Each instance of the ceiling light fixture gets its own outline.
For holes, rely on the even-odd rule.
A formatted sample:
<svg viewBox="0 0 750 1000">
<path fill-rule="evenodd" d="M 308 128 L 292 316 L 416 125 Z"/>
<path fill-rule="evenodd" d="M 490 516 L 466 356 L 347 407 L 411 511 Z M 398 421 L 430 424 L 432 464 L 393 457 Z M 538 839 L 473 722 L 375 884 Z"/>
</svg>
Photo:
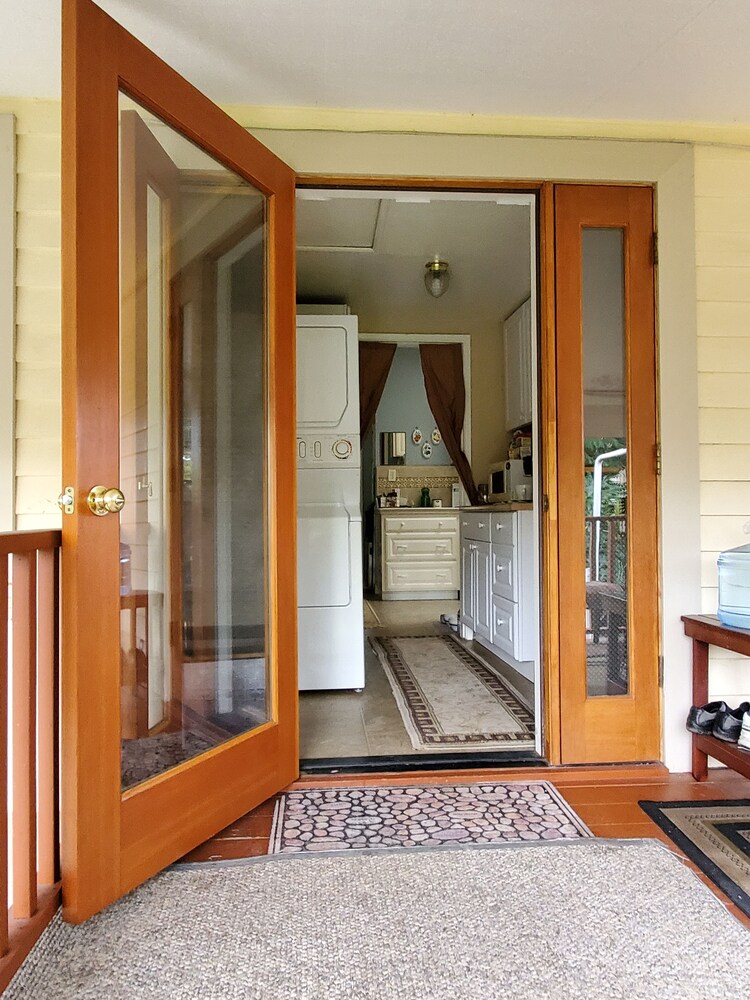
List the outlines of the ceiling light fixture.
<svg viewBox="0 0 750 1000">
<path fill-rule="evenodd" d="M 425 286 L 429 294 L 436 298 L 438 298 L 444 294 L 448 287 L 450 281 L 449 264 L 445 261 L 441 261 L 438 255 L 435 255 L 434 259 L 425 263 L 425 271 L 424 278 Z"/>
</svg>

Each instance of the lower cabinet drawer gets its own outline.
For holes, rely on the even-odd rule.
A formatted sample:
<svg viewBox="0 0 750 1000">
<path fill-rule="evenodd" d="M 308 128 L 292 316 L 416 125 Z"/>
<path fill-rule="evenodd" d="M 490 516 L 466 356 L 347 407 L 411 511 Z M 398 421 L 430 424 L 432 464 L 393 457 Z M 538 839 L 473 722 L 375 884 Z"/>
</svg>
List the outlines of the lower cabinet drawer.
<svg viewBox="0 0 750 1000">
<path fill-rule="evenodd" d="M 389 591 L 429 591 L 458 590 L 459 584 L 458 562 L 444 564 L 432 563 L 428 565 L 416 565 L 386 564 L 383 583 L 383 589 Z"/>
<path fill-rule="evenodd" d="M 492 607 L 490 637 L 490 642 L 507 652 L 511 657 L 518 658 L 515 653 L 518 631 L 518 605 L 494 594 L 492 600 Z"/>
<path fill-rule="evenodd" d="M 433 537 L 409 538 L 396 534 L 386 535 L 386 561 L 445 561 L 457 559 L 458 555 L 458 534 Z"/>
<path fill-rule="evenodd" d="M 384 533 L 388 534 L 409 533 L 432 533 L 459 532 L 459 520 L 457 515 L 449 513 L 436 515 L 407 513 L 382 515 Z"/>
<path fill-rule="evenodd" d="M 513 546 L 499 545 L 492 545 L 491 549 L 492 583 L 492 593 L 513 602 L 518 601 L 515 550 Z"/>
</svg>

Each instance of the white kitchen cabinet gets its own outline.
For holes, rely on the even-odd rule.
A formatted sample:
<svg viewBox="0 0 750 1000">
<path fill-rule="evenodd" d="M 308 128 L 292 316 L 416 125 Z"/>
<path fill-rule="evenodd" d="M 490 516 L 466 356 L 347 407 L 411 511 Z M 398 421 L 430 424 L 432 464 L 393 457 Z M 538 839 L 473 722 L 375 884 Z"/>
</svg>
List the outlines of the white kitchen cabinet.
<svg viewBox="0 0 750 1000">
<path fill-rule="evenodd" d="M 475 571 L 476 559 L 476 543 L 469 540 L 461 540 L 461 581 L 460 585 L 461 601 L 461 625 L 473 632 L 475 627 L 476 593 Z"/>
<path fill-rule="evenodd" d="M 479 636 L 489 639 L 491 630 L 490 595 L 491 554 L 489 542 L 468 539 L 461 547 L 461 619 L 462 625 L 469 628 Z"/>
<path fill-rule="evenodd" d="M 460 570 L 459 565 L 459 519 L 457 514 L 439 509 L 404 508 L 397 510 L 380 510 L 377 524 L 380 592 L 383 600 L 452 599 L 458 596 Z"/>
<path fill-rule="evenodd" d="M 531 422 L 533 413 L 532 398 L 532 323 L 531 300 L 527 299 L 513 314 L 505 320 L 503 327 L 504 339 L 506 426 L 507 431 Z"/>
<path fill-rule="evenodd" d="M 533 680 L 535 663 L 538 657 L 538 602 L 534 555 L 534 511 L 519 511 L 484 514 L 461 512 L 461 633 L 464 638 L 477 640 L 528 678 Z"/>
<path fill-rule="evenodd" d="M 490 586 L 491 566 L 491 547 L 489 542 L 479 541 L 476 545 L 476 594 L 475 631 L 477 636 L 489 640 L 491 632 Z"/>
</svg>

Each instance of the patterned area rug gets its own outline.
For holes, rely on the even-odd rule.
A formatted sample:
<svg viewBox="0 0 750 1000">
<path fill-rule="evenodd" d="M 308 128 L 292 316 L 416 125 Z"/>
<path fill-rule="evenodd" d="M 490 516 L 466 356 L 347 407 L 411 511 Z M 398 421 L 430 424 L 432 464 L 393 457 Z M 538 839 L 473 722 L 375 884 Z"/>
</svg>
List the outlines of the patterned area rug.
<svg viewBox="0 0 750 1000">
<path fill-rule="evenodd" d="M 450 844 L 492 844 L 557 841 L 593 836 L 550 782 L 537 781 L 427 786 L 369 786 L 303 790 L 284 793 L 277 801 L 268 854 L 313 853 L 351 849 L 381 849 L 399 847 L 432 847 Z"/>
<path fill-rule="evenodd" d="M 684 853 L 746 914 L 750 917 L 750 799 L 734 800 L 688 801 L 667 802 L 642 801 L 638 804 Z"/>
<path fill-rule="evenodd" d="M 461 750 L 534 749 L 534 722 L 532 714 L 498 675 L 449 634 L 431 636 L 407 636 L 371 637 L 370 641 L 388 678 L 406 729 L 415 750 L 425 752 L 440 750 Z"/>
</svg>

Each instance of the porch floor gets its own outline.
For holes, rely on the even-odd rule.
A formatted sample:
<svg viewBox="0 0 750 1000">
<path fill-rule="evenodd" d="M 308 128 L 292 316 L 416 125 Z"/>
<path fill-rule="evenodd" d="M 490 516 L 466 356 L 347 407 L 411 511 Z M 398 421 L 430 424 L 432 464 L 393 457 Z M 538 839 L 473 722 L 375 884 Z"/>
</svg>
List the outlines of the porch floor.
<svg viewBox="0 0 750 1000">
<path fill-rule="evenodd" d="M 722 768 L 712 769 L 706 782 L 696 782 L 690 774 L 669 774 L 666 770 L 650 767 L 565 768 L 540 770 L 513 769 L 411 774 L 355 775 L 305 778 L 293 784 L 291 788 L 310 788 L 346 785 L 433 783 L 504 780 L 543 779 L 552 782 L 596 836 L 608 838 L 656 838 L 667 844 L 701 878 L 732 913 L 750 929 L 750 921 L 666 836 L 638 805 L 638 800 L 693 800 L 750 798 L 750 781 Z M 192 862 L 209 862 L 258 856 L 267 853 L 275 802 L 272 798 L 181 859 Z"/>
</svg>

